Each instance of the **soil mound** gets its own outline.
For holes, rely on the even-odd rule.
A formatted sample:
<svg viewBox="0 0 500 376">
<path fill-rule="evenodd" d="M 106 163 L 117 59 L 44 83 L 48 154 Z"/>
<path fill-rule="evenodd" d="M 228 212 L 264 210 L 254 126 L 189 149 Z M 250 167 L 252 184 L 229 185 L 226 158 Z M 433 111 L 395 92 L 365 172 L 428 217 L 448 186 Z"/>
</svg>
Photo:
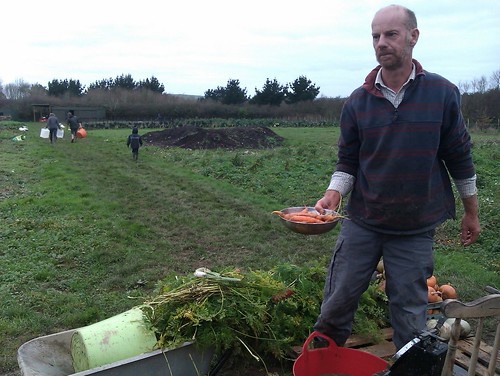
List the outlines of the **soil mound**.
<svg viewBox="0 0 500 376">
<path fill-rule="evenodd" d="M 257 149 L 271 148 L 282 145 L 283 137 L 279 136 L 267 127 L 241 127 L 209 129 L 192 126 L 184 126 L 146 133 L 142 137 L 145 144 L 164 147 L 175 146 L 190 149 L 215 149 L 219 148 L 234 149 L 240 148 Z"/>
</svg>

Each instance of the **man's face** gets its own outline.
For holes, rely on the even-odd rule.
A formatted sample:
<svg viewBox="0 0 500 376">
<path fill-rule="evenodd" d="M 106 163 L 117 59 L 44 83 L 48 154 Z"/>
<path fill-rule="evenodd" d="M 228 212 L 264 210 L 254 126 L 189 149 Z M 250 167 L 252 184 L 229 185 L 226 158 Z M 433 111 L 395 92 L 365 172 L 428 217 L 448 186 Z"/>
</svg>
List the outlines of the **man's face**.
<svg viewBox="0 0 500 376">
<path fill-rule="evenodd" d="M 382 67 L 387 70 L 395 70 L 401 68 L 404 64 L 412 59 L 412 49 L 418 38 L 418 29 L 409 30 L 405 24 L 405 14 L 399 8 L 384 8 L 376 14 L 372 22 L 372 31 L 373 45 L 377 60 Z"/>
</svg>

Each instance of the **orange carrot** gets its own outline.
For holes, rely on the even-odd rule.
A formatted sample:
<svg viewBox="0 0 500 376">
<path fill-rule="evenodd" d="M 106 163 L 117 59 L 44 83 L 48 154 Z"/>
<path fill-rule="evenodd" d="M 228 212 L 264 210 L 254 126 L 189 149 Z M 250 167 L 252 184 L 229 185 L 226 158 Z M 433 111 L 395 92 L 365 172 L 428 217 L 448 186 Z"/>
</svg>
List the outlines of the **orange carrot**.
<svg viewBox="0 0 500 376">
<path fill-rule="evenodd" d="M 326 215 L 321 215 L 321 218 L 319 218 L 325 222 L 331 222 L 339 218 L 341 216 L 337 215 L 329 214 L 324 214 Z"/>
<path fill-rule="evenodd" d="M 284 217 L 285 215 L 283 212 L 279 211 L 273 211 L 272 214 L 276 214 L 280 216 L 280 217 Z"/>
<path fill-rule="evenodd" d="M 305 216 L 300 214 L 296 214 L 296 215 L 290 217 L 290 221 L 298 222 L 311 223 L 325 223 L 319 219 L 308 216 Z"/>
<path fill-rule="evenodd" d="M 293 215 L 297 215 L 306 216 L 314 218 L 316 218 L 320 219 L 320 215 L 314 212 L 310 211 L 305 212 L 301 211 L 302 212 L 294 213 L 293 214 Z"/>
</svg>

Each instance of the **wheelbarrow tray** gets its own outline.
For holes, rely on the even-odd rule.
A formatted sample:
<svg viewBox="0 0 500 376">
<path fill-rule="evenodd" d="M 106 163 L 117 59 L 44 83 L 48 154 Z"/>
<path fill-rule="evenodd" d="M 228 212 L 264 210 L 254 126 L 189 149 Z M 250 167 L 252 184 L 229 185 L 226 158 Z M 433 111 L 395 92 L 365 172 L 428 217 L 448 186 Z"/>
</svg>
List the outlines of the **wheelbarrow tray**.
<svg viewBox="0 0 500 376">
<path fill-rule="evenodd" d="M 134 376 L 144 374 L 151 376 L 196 376 L 208 373 L 213 354 L 211 349 L 199 350 L 193 342 L 187 342 L 173 349 L 157 350 L 145 353 L 112 363 L 76 373 L 72 365 L 71 348 L 71 338 L 75 330 L 69 330 L 29 340 L 19 347 L 17 355 L 18 362 L 23 376 L 82 376 L 86 375 L 111 376 Z"/>
</svg>

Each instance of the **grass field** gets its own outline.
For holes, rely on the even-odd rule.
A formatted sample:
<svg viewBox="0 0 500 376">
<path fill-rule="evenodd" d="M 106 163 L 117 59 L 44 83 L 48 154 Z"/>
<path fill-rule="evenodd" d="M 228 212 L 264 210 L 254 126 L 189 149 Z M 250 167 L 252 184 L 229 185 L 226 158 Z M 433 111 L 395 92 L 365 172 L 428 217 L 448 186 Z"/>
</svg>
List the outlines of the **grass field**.
<svg viewBox="0 0 500 376">
<path fill-rule="evenodd" d="M 158 280 L 170 272 L 189 273 L 202 266 L 215 270 L 230 266 L 265 270 L 283 262 L 304 264 L 311 260 L 328 260 L 338 229 L 324 235 L 310 237 L 289 232 L 270 211 L 290 206 L 312 205 L 322 194 L 328 183 L 336 158 L 337 128 L 278 128 L 272 129 L 286 139 L 285 146 L 271 150 L 201 151 L 142 147 L 136 163 L 126 145 L 127 130 L 88 130 L 88 137 L 72 144 L 68 134 L 54 145 L 38 137 L 40 125 L 29 122 L 25 140 L 17 142 L 10 139 L 20 133 L 16 123 L 0 123 L 0 261 L 2 266 L 0 277 L 0 375 L 19 375 L 15 352 L 21 344 L 36 337 L 90 324 L 127 310 L 153 291 Z M 436 247 L 436 274 L 439 280 L 454 283 L 461 299 L 468 300 L 484 295 L 484 285 L 500 285 L 498 227 L 499 203 L 498 180 L 498 133 L 473 134 L 480 200 L 482 233 L 478 243 L 464 250 L 458 243 L 459 221 L 449 221 L 438 229 Z"/>
</svg>

